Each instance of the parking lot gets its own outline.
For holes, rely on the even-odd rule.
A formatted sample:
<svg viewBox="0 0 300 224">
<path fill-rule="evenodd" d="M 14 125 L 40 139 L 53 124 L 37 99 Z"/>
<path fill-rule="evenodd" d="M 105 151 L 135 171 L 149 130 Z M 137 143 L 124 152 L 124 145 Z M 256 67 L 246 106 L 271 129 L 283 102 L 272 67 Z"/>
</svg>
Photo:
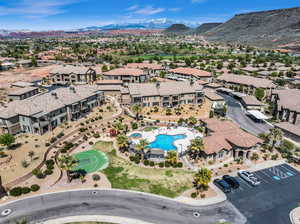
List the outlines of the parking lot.
<svg viewBox="0 0 300 224">
<path fill-rule="evenodd" d="M 260 179 L 261 183 L 259 186 L 253 187 L 238 176 L 237 179 L 241 186 L 227 195 L 229 201 L 248 219 L 247 223 L 254 224 L 266 224 L 270 223 L 275 224 L 286 224 L 290 223 L 289 216 L 289 212 L 300 203 L 300 172 L 285 163 L 277 166 L 257 171 L 253 173 Z"/>
</svg>

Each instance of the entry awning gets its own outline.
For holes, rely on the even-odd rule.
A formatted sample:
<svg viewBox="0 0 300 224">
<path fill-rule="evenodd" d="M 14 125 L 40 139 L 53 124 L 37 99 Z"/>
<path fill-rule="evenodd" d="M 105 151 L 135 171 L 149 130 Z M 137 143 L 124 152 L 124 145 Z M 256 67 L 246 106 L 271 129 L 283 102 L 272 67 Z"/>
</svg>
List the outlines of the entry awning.
<svg viewBox="0 0 300 224">
<path fill-rule="evenodd" d="M 248 110 L 247 112 L 248 114 L 253 116 L 254 117 L 259 120 L 266 120 L 270 118 L 268 117 L 264 114 L 257 110 Z"/>
</svg>

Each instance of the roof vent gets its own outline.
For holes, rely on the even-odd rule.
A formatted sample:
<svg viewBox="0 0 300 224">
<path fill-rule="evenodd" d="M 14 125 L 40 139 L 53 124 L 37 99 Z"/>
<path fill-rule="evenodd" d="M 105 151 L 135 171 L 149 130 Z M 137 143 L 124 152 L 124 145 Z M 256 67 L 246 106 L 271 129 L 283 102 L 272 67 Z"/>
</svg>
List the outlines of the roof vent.
<svg viewBox="0 0 300 224">
<path fill-rule="evenodd" d="M 58 99 L 57 93 L 56 92 L 52 92 L 51 95 L 55 97 L 55 99 Z"/>
</svg>

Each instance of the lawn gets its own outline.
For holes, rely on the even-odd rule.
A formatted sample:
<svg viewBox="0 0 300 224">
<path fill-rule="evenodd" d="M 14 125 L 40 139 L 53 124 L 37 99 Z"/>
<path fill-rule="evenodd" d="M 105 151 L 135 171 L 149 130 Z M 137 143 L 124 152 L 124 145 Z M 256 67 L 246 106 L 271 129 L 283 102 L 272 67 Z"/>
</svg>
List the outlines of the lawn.
<svg viewBox="0 0 300 224">
<path fill-rule="evenodd" d="M 111 142 L 99 142 L 95 144 L 94 149 L 97 149 L 106 152 L 109 158 L 110 164 L 108 168 L 103 171 L 111 183 L 113 188 L 133 190 L 151 193 L 165 196 L 173 198 L 179 196 L 180 194 L 188 189 L 192 188 L 192 184 L 193 172 L 182 170 L 165 169 L 151 168 L 143 168 L 123 158 L 117 156 L 114 148 Z"/>
</svg>

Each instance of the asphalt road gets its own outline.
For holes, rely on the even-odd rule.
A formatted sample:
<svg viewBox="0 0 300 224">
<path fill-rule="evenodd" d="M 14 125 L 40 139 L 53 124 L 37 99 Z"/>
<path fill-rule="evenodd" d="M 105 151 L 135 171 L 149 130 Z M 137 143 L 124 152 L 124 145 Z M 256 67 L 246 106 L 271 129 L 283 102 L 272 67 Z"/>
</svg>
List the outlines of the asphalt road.
<svg viewBox="0 0 300 224">
<path fill-rule="evenodd" d="M 266 123 L 259 123 L 254 121 L 246 115 L 244 110 L 239 101 L 232 97 L 228 95 L 220 93 L 217 94 L 221 95 L 225 100 L 227 105 L 227 117 L 233 120 L 242 128 L 251 133 L 255 135 L 258 135 L 262 133 L 268 133 L 272 126 Z"/>
<path fill-rule="evenodd" d="M 246 182 L 238 178 L 237 178 L 240 183 L 240 188 L 228 194 L 227 195 L 229 201 L 234 204 L 247 219 L 247 224 L 287 224 L 291 223 L 289 217 L 289 212 L 300 204 L 300 192 L 299 188 L 300 178 L 300 173 L 296 170 L 286 164 L 254 172 L 261 181 L 260 185 L 256 187 L 252 187 Z"/>
<path fill-rule="evenodd" d="M 130 218 L 158 224 L 200 224 L 214 224 L 221 220 L 225 220 L 231 223 L 240 224 L 245 223 L 246 219 L 239 213 L 231 203 L 225 202 L 216 205 L 201 207 L 194 207 L 171 200 L 126 191 L 104 190 L 86 190 L 82 191 L 71 191 L 39 196 L 17 201 L 7 205 L 0 206 L 0 213 L 5 209 L 12 209 L 13 212 L 8 217 L 0 217 L 0 223 L 13 223 L 17 220 L 24 218 L 30 223 L 37 223 L 51 219 L 69 216 L 86 215 L 101 215 L 116 216 Z M 200 217 L 197 218 L 192 215 L 196 211 L 200 213 Z"/>
</svg>

